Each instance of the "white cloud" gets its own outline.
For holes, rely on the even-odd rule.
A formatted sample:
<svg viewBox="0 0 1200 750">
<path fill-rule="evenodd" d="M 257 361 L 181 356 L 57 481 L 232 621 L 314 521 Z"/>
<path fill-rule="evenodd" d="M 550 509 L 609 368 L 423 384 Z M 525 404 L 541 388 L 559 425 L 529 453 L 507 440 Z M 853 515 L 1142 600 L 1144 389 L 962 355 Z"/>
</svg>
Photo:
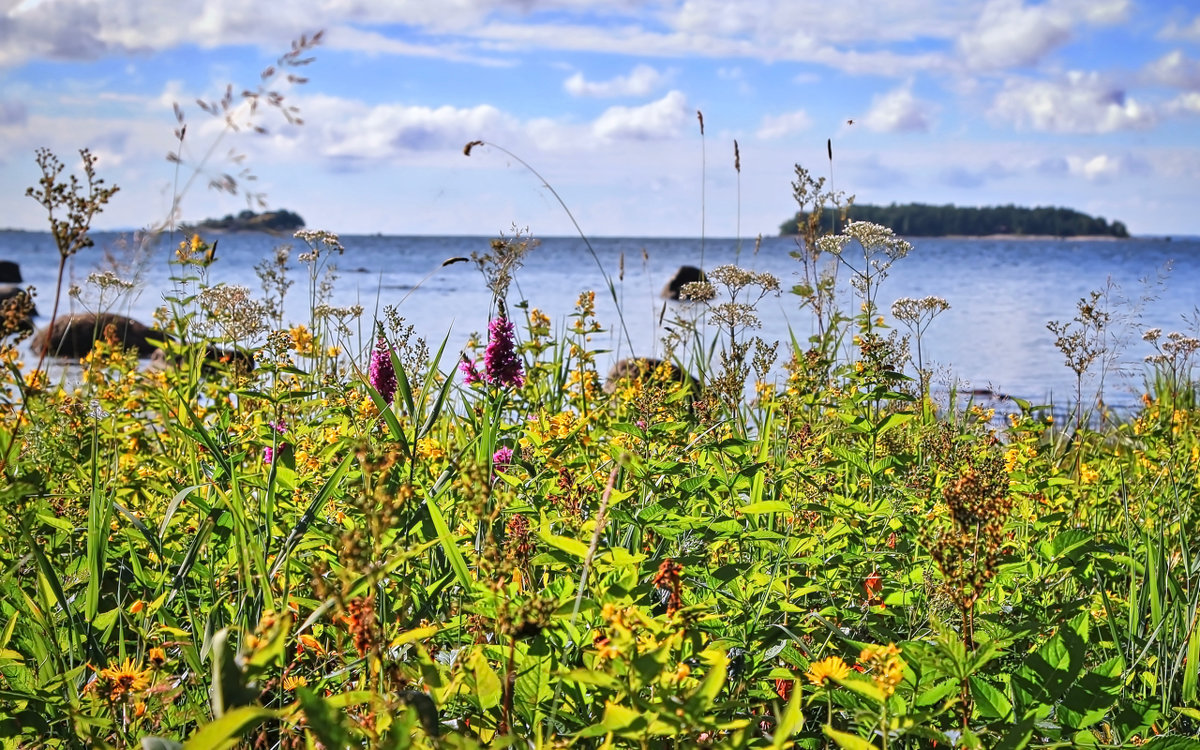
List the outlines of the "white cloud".
<svg viewBox="0 0 1200 750">
<path fill-rule="evenodd" d="M 577 72 L 564 82 L 564 89 L 573 96 L 582 96 L 604 98 L 634 96 L 638 97 L 650 95 L 667 80 L 667 76 L 649 65 L 639 64 L 628 75 L 618 76 L 609 80 L 595 82 L 587 81 L 581 72 Z"/>
<path fill-rule="evenodd" d="M 973 69 L 1000 69 L 1033 64 L 1069 39 L 1071 31 L 1069 19 L 1048 4 L 1028 7 L 1020 0 L 988 0 L 975 28 L 958 40 L 958 48 Z"/>
<path fill-rule="evenodd" d="M 1147 79 L 1153 83 L 1183 89 L 1200 90 L 1200 60 L 1187 57 L 1181 50 L 1174 50 L 1146 66 L 1144 73 Z"/>
<path fill-rule="evenodd" d="M 1085 24 L 1104 26 L 1119 23 L 1128 16 L 1130 0 L 1054 0 L 1036 5 L 1027 5 L 1021 0 L 988 0 L 972 29 L 958 36 L 957 47 L 971 68 L 988 70 L 1032 66 L 1069 41 L 1077 27 Z"/>
<path fill-rule="evenodd" d="M 803 109 L 778 115 L 765 115 L 756 134 L 761 139 L 773 139 L 782 137 L 809 129 L 813 125 L 810 117 Z"/>
<path fill-rule="evenodd" d="M 604 139 L 654 140 L 678 136 L 693 114 L 683 93 L 673 90 L 661 99 L 639 107 L 614 106 L 605 111 L 593 124 L 593 133 Z"/>
<path fill-rule="evenodd" d="M 1072 155 L 1065 157 L 1068 174 L 1079 176 L 1091 181 L 1099 182 L 1134 174 L 1145 174 L 1148 170 L 1148 165 L 1142 160 L 1129 155 L 1114 155 L 1103 153 L 1088 157 L 1084 156 Z"/>
<path fill-rule="evenodd" d="M 1186 41 L 1200 41 L 1200 15 L 1198 15 L 1189 22 L 1181 23 L 1174 21 L 1171 22 L 1159 32 L 1159 37 L 1163 39 Z"/>
<path fill-rule="evenodd" d="M 1200 114 L 1200 92 L 1187 92 L 1176 97 L 1167 103 L 1165 107 L 1166 111 L 1172 114 Z"/>
<path fill-rule="evenodd" d="M 514 118 L 489 105 L 479 105 L 471 108 L 410 106 L 399 104 L 386 104 L 370 107 L 338 100 L 319 98 L 303 105 L 311 129 L 319 132 L 321 153 L 329 157 L 357 160 L 388 159 L 407 153 L 461 149 L 468 141 L 484 137 L 496 138 L 517 129 L 518 123 Z"/>
<path fill-rule="evenodd" d="M 1031 81 L 1027 79 L 1013 79 L 996 95 L 990 114 L 997 120 L 1011 123 L 1019 128 L 1062 133 L 1099 133 L 1148 128 L 1156 122 L 1156 115 L 1152 109 L 1127 96 L 1123 90 L 1104 81 L 1098 74 L 1072 71 L 1061 81 Z"/>
<path fill-rule="evenodd" d="M 865 127 L 877 132 L 925 132 L 931 129 L 933 107 L 931 103 L 918 99 L 913 95 L 910 87 L 905 86 L 873 98 L 871 109 L 863 119 Z"/>
</svg>

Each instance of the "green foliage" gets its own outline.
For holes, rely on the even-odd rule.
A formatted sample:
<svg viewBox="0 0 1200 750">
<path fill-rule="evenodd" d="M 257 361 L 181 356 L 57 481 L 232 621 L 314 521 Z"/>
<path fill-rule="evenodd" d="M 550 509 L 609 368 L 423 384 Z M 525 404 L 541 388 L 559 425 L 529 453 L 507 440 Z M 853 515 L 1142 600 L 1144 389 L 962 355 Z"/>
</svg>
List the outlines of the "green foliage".
<svg viewBox="0 0 1200 750">
<path fill-rule="evenodd" d="M 997 234 L 1028 235 L 1045 235 L 1057 237 L 1096 236 L 1129 237 L 1127 227 L 1120 221 L 1109 222 L 1101 217 L 1093 217 L 1072 209 L 1049 207 L 1028 208 L 1013 206 L 970 207 L 913 203 L 882 206 L 855 203 L 850 212 L 852 219 L 883 225 L 902 235 L 924 237 L 957 236 L 983 236 Z M 809 214 L 802 212 L 780 225 L 780 235 L 797 235 L 807 222 Z"/>
<path fill-rule="evenodd" d="M 10 445 L 0 538 L 0 744 L 60 747 L 478 747 L 482 746 L 904 748 L 948 747 L 1187 746 L 1199 733 L 1200 575 L 1195 489 L 1200 481 L 1200 415 L 1185 337 L 1167 338 L 1142 410 L 1125 424 L 1079 425 L 1068 450 L 1044 410 L 1021 402 L 1004 423 L 981 405 L 935 404 L 906 340 L 873 304 L 888 267 L 911 249 L 884 228 L 853 222 L 837 237 L 814 237 L 814 250 L 846 271 L 858 299 L 854 315 L 824 306 L 826 325 L 806 344 L 793 340 L 783 382 L 770 382 L 767 346 L 743 338 L 757 294 L 775 291 L 774 280 L 730 266 L 715 274 L 700 312 L 723 321 L 716 341 L 681 340 L 707 373 L 702 390 L 664 365 L 601 389 L 593 294 L 559 327 L 535 309 L 495 299 L 495 311 L 521 311 L 520 379 L 464 381 L 443 340 L 432 356 L 393 309 L 368 325 L 384 342 L 354 353 L 343 326 L 362 310 L 227 334 L 197 327 L 217 314 L 205 274 L 217 257 L 200 237 L 180 245 L 163 325 L 172 366 L 148 371 L 114 343 L 102 340 L 78 367 L 79 388 L 25 381 L 17 368 L 6 369 L 0 435 Z M 323 252 L 341 247 L 334 235 L 305 233 L 311 299 L 319 305 Z M 253 355 L 255 367 L 203 363 L 208 342 Z M 486 369 L 500 342 L 487 341 L 460 359 Z M 916 300 L 914 335 L 932 334 Z"/>
</svg>

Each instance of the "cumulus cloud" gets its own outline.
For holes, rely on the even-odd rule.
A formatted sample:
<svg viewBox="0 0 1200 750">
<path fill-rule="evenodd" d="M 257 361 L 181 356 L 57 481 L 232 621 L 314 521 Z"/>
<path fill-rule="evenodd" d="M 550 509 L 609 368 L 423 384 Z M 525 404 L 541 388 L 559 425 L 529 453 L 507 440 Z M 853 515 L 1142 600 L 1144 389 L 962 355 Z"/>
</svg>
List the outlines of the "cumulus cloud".
<svg viewBox="0 0 1200 750">
<path fill-rule="evenodd" d="M 1160 31 L 1158 36 L 1163 39 L 1185 41 L 1200 41 L 1200 15 L 1198 15 L 1189 22 L 1184 22 L 1172 21 Z"/>
<path fill-rule="evenodd" d="M 1155 112 L 1149 107 L 1127 96 L 1124 90 L 1107 82 L 1097 74 L 1072 71 L 1061 81 L 1031 81 L 1027 79 L 1013 79 L 996 95 L 990 113 L 996 120 L 1008 122 L 1020 128 L 1061 133 L 1099 133 L 1148 128 L 1156 122 Z"/>
<path fill-rule="evenodd" d="M 1174 50 L 1146 66 L 1144 73 L 1146 78 L 1153 83 L 1177 88 L 1193 90 L 1200 90 L 1200 60 L 1189 58 L 1180 50 Z"/>
<path fill-rule="evenodd" d="M 877 132 L 925 132 L 931 129 L 933 105 L 914 96 L 909 86 L 904 87 L 876 96 L 873 100 L 871 108 L 863 119 L 864 126 Z"/>
<path fill-rule="evenodd" d="M 1182 94 L 1169 101 L 1165 108 L 1168 113 L 1173 114 L 1200 114 L 1200 92 L 1193 91 Z"/>
<path fill-rule="evenodd" d="M 811 118 L 803 109 L 778 115 L 765 115 L 756 134 L 759 138 L 768 140 L 782 137 L 809 129 L 812 123 Z"/>
<path fill-rule="evenodd" d="M 593 133 L 604 139 L 652 140 L 676 137 L 693 115 L 684 94 L 674 89 L 661 99 L 639 107 L 614 106 L 606 110 L 593 124 Z"/>
<path fill-rule="evenodd" d="M 649 65 L 639 64 L 628 75 L 618 76 L 606 81 L 587 81 L 581 72 L 577 72 L 564 82 L 564 89 L 573 96 L 580 96 L 604 98 L 633 96 L 638 97 L 649 95 L 659 88 L 668 77 Z"/>
<path fill-rule="evenodd" d="M 1027 5 L 1021 0 L 988 0 L 972 29 L 959 36 L 957 46 L 970 67 L 977 69 L 1002 69 L 1034 65 L 1070 40 L 1077 25 L 1112 25 L 1125 19 L 1129 10 L 1129 0 L 1054 0 L 1036 5 Z"/>
<path fill-rule="evenodd" d="M 519 123 L 512 117 L 489 105 L 480 105 L 468 108 L 412 106 L 393 103 L 369 106 L 359 102 L 329 97 L 314 97 L 301 102 L 308 124 L 296 134 L 306 146 L 329 158 L 353 161 L 394 159 L 407 154 L 434 151 L 446 152 L 460 149 L 464 144 L 481 136 L 502 137 L 518 129 Z"/>
</svg>

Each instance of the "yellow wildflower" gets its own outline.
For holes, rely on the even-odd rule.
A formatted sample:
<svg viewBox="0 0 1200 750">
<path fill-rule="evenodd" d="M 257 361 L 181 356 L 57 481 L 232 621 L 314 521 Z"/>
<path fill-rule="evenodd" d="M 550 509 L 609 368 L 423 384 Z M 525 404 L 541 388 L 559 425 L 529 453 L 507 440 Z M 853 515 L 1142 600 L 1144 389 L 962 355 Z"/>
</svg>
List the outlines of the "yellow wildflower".
<svg viewBox="0 0 1200 750">
<path fill-rule="evenodd" d="M 831 679 L 838 680 L 845 679 L 849 674 L 849 668 L 840 656 L 831 656 L 821 661 L 812 663 L 809 670 L 805 675 L 813 685 L 822 685 Z"/>
</svg>

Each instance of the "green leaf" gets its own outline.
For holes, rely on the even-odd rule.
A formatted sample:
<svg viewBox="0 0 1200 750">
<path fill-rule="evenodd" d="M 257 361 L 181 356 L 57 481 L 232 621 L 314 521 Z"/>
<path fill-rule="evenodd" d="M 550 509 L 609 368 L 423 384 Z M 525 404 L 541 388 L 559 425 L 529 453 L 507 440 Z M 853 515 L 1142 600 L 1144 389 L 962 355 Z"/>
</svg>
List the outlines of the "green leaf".
<svg viewBox="0 0 1200 750">
<path fill-rule="evenodd" d="M 474 650 L 465 665 L 472 671 L 475 683 L 475 695 L 479 700 L 481 708 L 485 710 L 498 706 L 502 697 L 502 687 L 500 678 L 488 662 L 481 650 Z"/>
<path fill-rule="evenodd" d="M 461 586 L 467 591 L 471 591 L 473 583 L 465 560 L 457 547 L 457 543 L 445 521 L 437 502 L 437 497 L 441 488 L 445 486 L 444 480 L 448 480 L 450 475 L 448 468 L 439 478 L 434 487 L 426 496 L 426 506 L 443 550 Z"/>
<path fill-rule="evenodd" d="M 875 745 L 861 738 L 856 735 L 835 730 L 829 725 L 822 726 L 825 735 L 831 739 L 841 748 L 848 750 L 878 750 Z"/>
<path fill-rule="evenodd" d="M 183 746 L 184 750 L 224 750 L 235 746 L 245 733 L 262 722 L 277 716 L 277 712 L 258 706 L 244 706 L 228 712 L 203 727 L 190 738 Z"/>
<path fill-rule="evenodd" d="M 236 662 L 236 649 L 229 639 L 229 628 L 222 628 L 213 635 L 212 642 L 212 668 L 209 692 L 213 715 L 219 718 L 240 707 L 247 707 L 257 699 L 258 691 L 247 685 L 245 675 Z"/>
<path fill-rule="evenodd" d="M 301 687 L 297 692 L 297 698 L 304 712 L 305 725 L 310 728 L 324 747 L 334 749 L 349 748 L 359 745 L 342 723 L 340 713 L 329 701 L 324 699 L 308 687 Z"/>
<path fill-rule="evenodd" d="M 747 515 L 754 515 L 770 513 L 783 513 L 792 511 L 792 506 L 787 502 L 776 500 L 768 500 L 764 501 L 754 502 L 738 508 L 741 513 Z"/>
<path fill-rule="evenodd" d="M 1011 721 L 1013 709 L 1011 704 L 1002 691 L 979 677 L 973 675 L 970 680 L 971 689 L 975 704 L 980 716 L 988 720 Z"/>
</svg>

